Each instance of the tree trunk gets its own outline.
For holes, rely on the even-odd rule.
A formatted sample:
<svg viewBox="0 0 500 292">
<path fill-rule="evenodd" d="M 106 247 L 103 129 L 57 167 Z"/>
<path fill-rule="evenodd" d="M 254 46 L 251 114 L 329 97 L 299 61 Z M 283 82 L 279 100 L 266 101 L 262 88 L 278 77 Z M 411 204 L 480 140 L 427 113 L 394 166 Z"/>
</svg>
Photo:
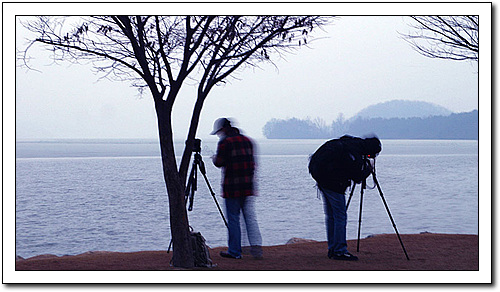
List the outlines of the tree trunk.
<svg viewBox="0 0 500 292">
<path fill-rule="evenodd" d="M 190 243 L 189 230 L 189 226 L 185 204 L 185 192 L 181 177 L 178 172 L 173 143 L 173 137 L 171 123 L 171 117 L 170 112 L 163 101 L 159 101 L 156 105 L 156 109 L 158 121 L 159 136 L 164 178 L 167 190 L 169 202 L 170 222 L 171 232 L 173 243 L 173 265 L 177 267 L 190 268 L 194 268 L 194 261 L 192 249 Z"/>
<path fill-rule="evenodd" d="M 190 125 L 186 142 L 186 147 L 182 157 L 180 166 L 179 171 L 180 176 L 185 184 L 186 179 L 193 146 L 194 146 L 194 141 L 197 131 L 199 123 L 200 114 L 207 94 L 202 92 L 198 92 L 198 97 L 194 107 Z"/>
</svg>

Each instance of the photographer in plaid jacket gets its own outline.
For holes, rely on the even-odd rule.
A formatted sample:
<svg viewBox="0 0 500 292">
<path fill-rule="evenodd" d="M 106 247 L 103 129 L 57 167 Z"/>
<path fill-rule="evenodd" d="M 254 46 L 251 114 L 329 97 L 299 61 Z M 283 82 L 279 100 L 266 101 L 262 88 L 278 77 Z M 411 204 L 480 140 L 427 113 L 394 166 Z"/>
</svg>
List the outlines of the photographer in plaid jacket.
<svg viewBox="0 0 500 292">
<path fill-rule="evenodd" d="M 214 165 L 223 169 L 223 181 L 222 186 L 226 209 L 226 215 L 228 219 L 228 251 L 219 253 L 222 257 L 238 259 L 242 258 L 240 218 L 242 212 L 251 248 L 250 253 L 257 259 L 262 258 L 262 240 L 254 209 L 254 174 L 255 170 L 254 149 L 252 141 L 247 137 L 241 134 L 237 128 L 231 126 L 231 122 L 225 118 L 220 118 L 215 121 L 212 135 L 218 135 L 220 139 L 217 149 L 217 153 L 213 158 Z"/>
</svg>

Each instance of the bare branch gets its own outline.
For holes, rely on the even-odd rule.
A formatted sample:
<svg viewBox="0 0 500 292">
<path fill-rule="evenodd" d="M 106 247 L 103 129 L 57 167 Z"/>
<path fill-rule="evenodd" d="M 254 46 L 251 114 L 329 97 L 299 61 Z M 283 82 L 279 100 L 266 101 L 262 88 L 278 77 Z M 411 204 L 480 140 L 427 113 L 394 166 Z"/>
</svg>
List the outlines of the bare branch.
<svg viewBox="0 0 500 292">
<path fill-rule="evenodd" d="M 479 20 L 478 16 L 412 16 L 411 19 L 417 24 L 410 24 L 414 31 L 408 34 L 403 34 L 403 36 L 412 46 L 416 51 L 425 56 L 433 58 L 438 58 L 456 60 L 469 60 L 478 61 L 479 43 Z"/>
<path fill-rule="evenodd" d="M 203 103 L 213 87 L 247 66 L 254 67 L 263 62 L 273 63 L 271 58 L 288 52 L 307 43 L 313 29 L 329 23 L 334 18 L 313 16 L 154 16 L 94 16 L 90 17 L 38 17 L 36 21 L 29 22 L 24 26 L 37 35 L 35 43 L 39 43 L 52 52 L 54 61 L 68 61 L 76 63 L 89 60 L 101 78 L 111 78 L 129 82 L 141 91 L 148 88 L 154 99 L 157 116 L 164 177 L 168 195 L 171 227 L 174 248 L 173 265 L 183 267 L 193 267 L 191 247 L 188 236 L 188 220 L 185 212 L 184 189 L 191 152 L 198 125 Z M 172 109 L 181 87 L 189 77 L 198 82 L 198 95 L 194 107 L 190 126 L 182 159 L 178 169 L 174 148 L 172 128 Z M 27 50 L 33 45 L 29 45 L 21 56 L 27 64 Z"/>
</svg>

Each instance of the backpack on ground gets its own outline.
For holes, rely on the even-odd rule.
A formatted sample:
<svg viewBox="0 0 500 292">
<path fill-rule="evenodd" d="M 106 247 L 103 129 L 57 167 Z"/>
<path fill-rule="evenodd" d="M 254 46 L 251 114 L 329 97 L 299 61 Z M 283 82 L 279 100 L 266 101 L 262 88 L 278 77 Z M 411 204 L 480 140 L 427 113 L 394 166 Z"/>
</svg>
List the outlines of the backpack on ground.
<svg viewBox="0 0 500 292">
<path fill-rule="evenodd" d="M 318 185 L 343 192 L 350 182 L 359 183 L 366 179 L 371 173 L 372 169 L 371 164 L 367 157 L 375 157 L 381 150 L 381 144 L 379 138 L 368 138 L 364 139 L 345 135 L 338 139 L 334 139 L 326 142 L 320 147 L 316 151 L 310 158 L 308 167 L 311 175 L 316 181 Z"/>
<path fill-rule="evenodd" d="M 209 249 L 206 243 L 205 239 L 200 232 L 194 232 L 190 231 L 190 238 L 193 251 L 194 261 L 196 267 L 213 267 L 214 265 L 210 257 Z"/>
</svg>

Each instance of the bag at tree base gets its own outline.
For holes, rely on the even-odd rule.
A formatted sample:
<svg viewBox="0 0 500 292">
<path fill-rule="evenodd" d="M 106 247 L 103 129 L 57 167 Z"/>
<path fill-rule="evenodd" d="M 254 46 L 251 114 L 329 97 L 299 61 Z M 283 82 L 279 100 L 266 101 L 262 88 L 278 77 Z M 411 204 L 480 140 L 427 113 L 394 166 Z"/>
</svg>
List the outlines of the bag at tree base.
<svg viewBox="0 0 500 292">
<path fill-rule="evenodd" d="M 193 251 L 195 266 L 198 267 L 212 267 L 214 266 L 210 257 L 209 249 L 207 245 L 206 244 L 204 237 L 202 236 L 200 232 L 190 232 L 190 237 Z"/>
<path fill-rule="evenodd" d="M 379 139 L 375 137 L 371 138 L 361 138 L 345 135 L 338 139 L 328 141 L 318 148 L 315 153 L 311 156 L 308 168 L 310 173 L 320 187 L 324 187 L 343 194 L 349 185 L 351 180 L 355 183 L 360 183 L 371 174 L 372 167 L 367 157 L 375 157 L 381 150 L 381 144 Z"/>
</svg>

